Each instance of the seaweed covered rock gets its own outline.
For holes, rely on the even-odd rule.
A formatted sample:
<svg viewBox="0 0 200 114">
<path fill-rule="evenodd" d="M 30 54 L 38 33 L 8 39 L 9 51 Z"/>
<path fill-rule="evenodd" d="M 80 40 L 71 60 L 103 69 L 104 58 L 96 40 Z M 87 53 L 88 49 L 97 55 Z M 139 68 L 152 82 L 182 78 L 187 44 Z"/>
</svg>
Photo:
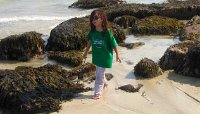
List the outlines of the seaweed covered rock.
<svg viewBox="0 0 200 114">
<path fill-rule="evenodd" d="M 145 58 L 140 61 L 139 62 L 134 68 L 134 73 L 139 76 L 142 76 L 146 78 L 152 78 L 162 74 L 162 72 L 158 64 L 153 61 L 153 60 L 146 58 Z"/>
<path fill-rule="evenodd" d="M 118 17 L 117 17 L 112 21 L 125 29 L 129 27 L 131 27 L 135 24 L 136 20 L 138 20 L 136 17 L 127 15 L 122 16 Z"/>
<path fill-rule="evenodd" d="M 78 1 L 69 6 L 70 7 L 82 8 L 89 9 L 102 7 L 106 7 L 107 6 L 120 4 L 127 3 L 125 1 L 121 0 L 78 0 Z"/>
<path fill-rule="evenodd" d="M 143 85 L 142 84 L 138 84 L 137 87 L 132 86 L 134 85 L 128 84 L 127 85 L 121 86 L 117 89 L 120 89 L 127 92 L 138 92 L 139 91 L 142 86 L 143 88 Z"/>
<path fill-rule="evenodd" d="M 178 66 L 179 65 L 183 62 L 184 58 L 188 51 L 189 50 L 193 47 L 197 45 L 199 43 L 196 41 L 184 41 L 184 42 L 177 44 L 173 45 L 168 48 L 167 49 L 164 54 L 161 58 L 159 62 L 159 64 L 162 70 L 165 70 L 176 69 Z"/>
<path fill-rule="evenodd" d="M 200 39 L 200 16 L 197 16 L 193 17 L 180 31 L 180 35 L 179 33 L 180 39 L 181 41 L 188 40 L 195 40 Z"/>
<path fill-rule="evenodd" d="M 134 16 L 140 19 L 151 16 L 155 15 L 167 17 L 179 19 L 183 20 L 190 19 L 194 16 L 196 15 L 200 15 L 200 2 L 192 2 L 192 0 L 188 0 L 190 1 L 182 1 L 175 3 L 171 3 L 153 4 L 123 4 L 116 7 L 117 6 L 105 7 L 107 8 L 102 8 L 107 14 L 109 20 L 112 21 L 117 17 L 127 15 Z"/>
<path fill-rule="evenodd" d="M 86 46 L 87 44 L 88 34 L 90 30 L 90 26 L 89 19 L 88 17 L 84 17 L 82 18 L 73 18 L 69 20 L 63 22 L 56 27 L 51 31 L 50 36 L 48 40 L 48 43 L 46 47 L 48 51 L 59 51 L 78 50 L 83 50 Z M 115 24 L 111 24 L 112 29 L 115 37 L 118 42 L 123 42 L 121 41 L 125 39 L 125 34 L 123 30 L 118 26 Z"/>
<path fill-rule="evenodd" d="M 25 61 L 29 60 L 35 55 L 39 53 L 43 52 L 44 48 L 45 48 L 43 39 L 41 37 L 42 34 L 35 32 L 28 32 L 18 35 L 12 35 L 5 38 L 0 41 L 0 59 L 3 60 L 16 60 Z"/>
<path fill-rule="evenodd" d="M 178 30 L 181 26 L 181 24 L 177 19 L 167 18 L 169 17 L 154 16 L 150 16 L 152 17 L 148 17 L 140 20 L 136 22 L 136 24 L 132 26 L 132 32 L 135 34 L 143 34 L 147 35 L 151 34 L 156 35 L 173 35 L 177 34 Z"/>
<path fill-rule="evenodd" d="M 48 58 L 51 59 L 55 60 L 61 63 L 71 65 L 69 66 L 75 67 L 81 65 L 83 63 L 83 59 L 82 54 L 80 51 L 68 51 L 62 52 L 58 51 L 54 52 L 55 51 L 49 51 L 48 54 Z"/>
<path fill-rule="evenodd" d="M 81 50 L 86 46 L 87 42 L 87 35 L 90 28 L 89 27 L 89 19 L 87 18 L 73 18 L 69 20 L 63 22 L 57 26 L 52 30 L 51 31 L 50 36 L 48 40 L 47 46 L 46 47 L 48 51 L 59 51 L 76 50 Z"/>
<path fill-rule="evenodd" d="M 22 66 L 18 67 L 14 70 L 0 70 L 0 106 L 6 108 L 15 110 L 20 112 L 31 113 L 36 113 L 49 112 L 58 111 L 60 108 L 60 104 L 62 100 L 69 100 L 74 97 L 76 93 L 78 93 L 88 90 L 84 88 L 84 84 L 76 82 L 77 81 L 71 81 L 71 77 L 75 77 L 74 76 L 78 77 L 79 73 L 83 73 L 92 72 L 91 69 L 88 69 L 88 65 L 84 65 L 72 71 L 68 71 L 64 70 L 61 66 L 55 65 L 51 65 L 47 64 L 47 65 L 40 67 L 37 68 L 27 67 Z"/>
<path fill-rule="evenodd" d="M 120 46 L 125 47 L 129 49 L 131 49 L 143 46 L 144 45 L 146 44 L 143 42 L 137 42 L 135 43 L 123 43 L 119 44 Z"/>
<path fill-rule="evenodd" d="M 179 65 L 177 69 L 175 69 L 175 72 L 179 74 L 181 74 L 187 76 L 191 76 L 200 77 L 200 46 L 199 44 L 195 47 L 194 47 L 190 50 L 188 52 L 185 57 L 184 61 Z"/>
</svg>

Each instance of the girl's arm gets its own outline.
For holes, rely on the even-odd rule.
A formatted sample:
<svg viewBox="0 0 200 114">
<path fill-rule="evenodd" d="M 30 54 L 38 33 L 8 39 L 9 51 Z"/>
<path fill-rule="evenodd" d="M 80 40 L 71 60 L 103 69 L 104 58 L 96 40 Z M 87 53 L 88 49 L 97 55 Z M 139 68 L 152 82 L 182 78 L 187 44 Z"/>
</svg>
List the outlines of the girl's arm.
<svg viewBox="0 0 200 114">
<path fill-rule="evenodd" d="M 114 47 L 114 50 L 116 54 L 116 60 L 120 63 L 121 63 L 121 59 L 120 59 L 117 47 L 118 46 Z"/>
<path fill-rule="evenodd" d="M 87 57 L 87 55 L 89 50 L 91 46 L 91 44 L 89 40 L 87 43 L 87 46 L 84 52 L 83 57 L 85 60 Z"/>
</svg>

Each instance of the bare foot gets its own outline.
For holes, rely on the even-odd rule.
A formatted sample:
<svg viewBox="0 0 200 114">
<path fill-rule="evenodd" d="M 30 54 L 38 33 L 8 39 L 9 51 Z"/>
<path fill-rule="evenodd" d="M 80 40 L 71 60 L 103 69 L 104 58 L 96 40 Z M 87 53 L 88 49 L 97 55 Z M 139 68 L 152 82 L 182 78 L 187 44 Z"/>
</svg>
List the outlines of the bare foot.
<svg viewBox="0 0 200 114">
<path fill-rule="evenodd" d="M 102 98 L 102 96 L 100 95 L 98 96 L 93 96 L 93 99 L 96 100 Z"/>
</svg>

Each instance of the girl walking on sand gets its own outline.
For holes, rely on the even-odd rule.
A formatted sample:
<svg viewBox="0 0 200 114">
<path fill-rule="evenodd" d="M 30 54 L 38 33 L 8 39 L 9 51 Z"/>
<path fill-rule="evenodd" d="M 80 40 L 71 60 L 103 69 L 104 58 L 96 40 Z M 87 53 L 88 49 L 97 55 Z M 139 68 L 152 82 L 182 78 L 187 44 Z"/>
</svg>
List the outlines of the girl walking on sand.
<svg viewBox="0 0 200 114">
<path fill-rule="evenodd" d="M 92 46 L 92 63 L 96 65 L 96 77 L 94 91 L 94 99 L 98 99 L 102 97 L 102 92 L 104 87 L 107 86 L 105 76 L 105 70 L 106 68 L 110 68 L 112 67 L 113 55 L 113 48 L 116 54 L 116 60 L 121 63 L 121 59 L 120 59 L 118 51 L 117 46 L 118 45 L 112 33 L 110 27 L 109 29 L 109 24 L 106 17 L 105 13 L 101 10 L 94 10 L 91 14 L 90 19 L 90 23 L 91 29 L 88 35 L 89 39 L 88 44 L 87 42 L 87 47 L 83 55 L 83 56 L 86 60 L 87 56 L 87 54 L 91 46 Z"/>
</svg>

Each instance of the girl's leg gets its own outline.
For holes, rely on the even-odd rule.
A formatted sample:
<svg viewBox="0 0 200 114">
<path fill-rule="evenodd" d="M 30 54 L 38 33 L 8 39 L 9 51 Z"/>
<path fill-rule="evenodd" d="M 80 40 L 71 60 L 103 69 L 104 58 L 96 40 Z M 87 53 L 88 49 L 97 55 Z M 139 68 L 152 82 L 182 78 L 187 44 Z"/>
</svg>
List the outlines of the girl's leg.
<svg viewBox="0 0 200 114">
<path fill-rule="evenodd" d="M 94 95 L 95 97 L 99 97 L 103 94 L 102 93 L 104 87 L 105 79 L 105 68 L 100 67 L 96 66 L 96 77 L 94 91 Z"/>
</svg>

